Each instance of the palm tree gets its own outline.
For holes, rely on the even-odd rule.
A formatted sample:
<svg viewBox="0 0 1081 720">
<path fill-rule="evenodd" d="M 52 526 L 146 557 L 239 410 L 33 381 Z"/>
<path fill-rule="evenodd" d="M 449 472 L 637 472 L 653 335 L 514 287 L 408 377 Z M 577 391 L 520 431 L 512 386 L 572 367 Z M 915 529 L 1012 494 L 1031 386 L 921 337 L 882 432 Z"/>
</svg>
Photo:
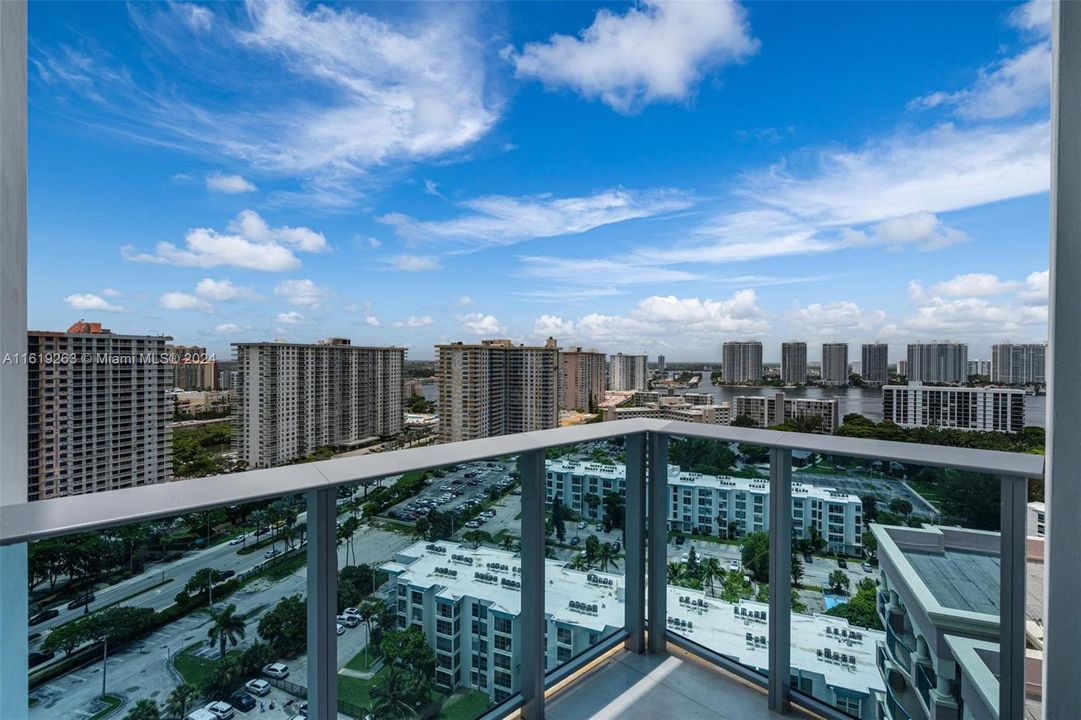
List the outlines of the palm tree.
<svg viewBox="0 0 1081 720">
<path fill-rule="evenodd" d="M 189 705 L 193 701 L 197 691 L 193 685 L 186 683 L 182 683 L 174 688 L 165 701 L 165 710 L 172 716 L 176 718 L 182 718 L 186 715 Z"/>
<path fill-rule="evenodd" d="M 412 713 L 412 706 L 410 702 L 413 686 L 410 678 L 406 672 L 394 666 L 388 666 L 380 675 L 370 690 L 370 696 L 375 701 L 378 712 L 376 717 L 402 717 Z"/>
<path fill-rule="evenodd" d="M 160 720 L 161 714 L 156 701 L 151 699 L 141 699 L 134 704 L 125 717 L 125 720 Z"/>
<path fill-rule="evenodd" d="M 677 584 L 682 576 L 682 564 L 678 562 L 669 562 L 667 566 L 667 581 L 671 584 Z"/>
<path fill-rule="evenodd" d="M 597 559 L 599 567 L 602 571 L 606 571 L 610 565 L 618 570 L 618 564 L 617 560 L 618 556 L 611 543 L 604 543 L 599 550 Z"/>
<path fill-rule="evenodd" d="M 713 557 L 707 557 L 701 563 L 700 567 L 701 577 L 703 585 L 708 585 L 710 593 L 715 597 L 714 585 L 715 581 L 722 579 L 725 572 L 717 558 Z"/>
<path fill-rule="evenodd" d="M 511 550 L 515 543 L 514 537 L 508 534 L 504 534 L 501 538 L 500 545 L 503 550 Z"/>
<path fill-rule="evenodd" d="M 576 570 L 588 570 L 590 566 L 583 553 L 576 553 L 571 560 L 570 567 Z"/>
<path fill-rule="evenodd" d="M 601 502 L 601 497 L 594 493 L 587 493 L 583 498 L 590 510 L 590 514 L 591 518 L 596 519 L 596 510 Z"/>
<path fill-rule="evenodd" d="M 365 601 L 359 608 L 359 615 L 361 619 L 365 624 L 367 633 L 365 644 L 365 660 L 368 661 L 368 649 L 371 643 L 372 631 L 372 620 L 377 617 L 377 608 L 375 602 L 371 601 Z"/>
<path fill-rule="evenodd" d="M 246 635 L 244 618 L 236 614 L 236 606 L 231 604 L 221 610 L 210 610 L 212 622 L 207 634 L 209 645 L 219 644 L 220 654 L 220 662 L 225 660 L 227 642 L 236 647 L 239 639 L 243 639 Z"/>
</svg>

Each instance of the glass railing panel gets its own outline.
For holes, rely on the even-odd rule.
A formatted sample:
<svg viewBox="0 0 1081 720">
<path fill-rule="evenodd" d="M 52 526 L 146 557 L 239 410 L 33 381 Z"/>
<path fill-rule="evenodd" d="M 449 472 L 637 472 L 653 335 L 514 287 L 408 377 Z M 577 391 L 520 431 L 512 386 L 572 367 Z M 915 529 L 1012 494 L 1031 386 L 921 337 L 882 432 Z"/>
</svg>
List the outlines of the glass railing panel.
<svg viewBox="0 0 1081 720">
<path fill-rule="evenodd" d="M 545 649 L 545 668 L 549 672 L 569 663 L 592 647 L 624 629 L 626 616 L 625 595 L 625 544 L 627 467 L 624 437 L 550 448 L 546 452 L 545 484 L 546 488 Z"/>
<path fill-rule="evenodd" d="M 180 717 L 211 704 L 221 712 L 279 708 L 278 712 L 302 713 L 307 679 L 306 504 L 301 494 L 30 543 L 28 550 L 30 570 L 30 719 L 43 720 L 78 717 L 100 717 L 155 705 L 163 717 Z"/>
<path fill-rule="evenodd" d="M 689 438 L 673 437 L 669 443 L 668 544 L 668 631 L 733 660 L 762 675 L 768 675 L 769 529 L 769 449 L 763 446 Z"/>
<path fill-rule="evenodd" d="M 795 458 L 792 476 L 793 577 L 798 603 L 793 606 L 791 632 L 791 688 L 862 720 L 875 718 L 882 698 L 894 718 L 923 714 L 916 693 L 921 662 L 931 671 L 941 662 L 952 668 L 956 661 L 947 644 L 926 640 L 956 630 L 932 626 L 928 618 L 962 614 L 970 618 L 967 632 L 998 645 L 999 569 L 999 479 L 955 470 L 812 453 Z M 931 701 L 928 677 L 924 677 L 924 705 Z M 947 691 L 944 711 L 957 711 Z M 990 695 L 997 699 L 997 686 Z"/>
<path fill-rule="evenodd" d="M 472 718 L 516 694 L 520 690 L 521 496 L 516 457 L 503 457 L 360 482 L 339 491 L 339 608 L 346 613 L 356 612 L 362 622 L 339 641 L 338 678 L 339 712 L 348 717 L 435 717 Z"/>
</svg>

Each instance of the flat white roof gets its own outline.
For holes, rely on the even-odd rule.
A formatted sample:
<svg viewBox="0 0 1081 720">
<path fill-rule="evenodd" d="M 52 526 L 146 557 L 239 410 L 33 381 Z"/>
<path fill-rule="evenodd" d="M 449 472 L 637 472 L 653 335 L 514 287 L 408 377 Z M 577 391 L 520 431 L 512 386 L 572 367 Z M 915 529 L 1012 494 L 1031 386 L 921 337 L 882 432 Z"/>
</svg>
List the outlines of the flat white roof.
<svg viewBox="0 0 1081 720">
<path fill-rule="evenodd" d="M 668 480 L 670 484 L 677 485 L 762 493 L 769 493 L 768 480 L 764 479 L 709 475 L 681 471 L 676 465 L 668 465 Z M 559 460 L 546 462 L 547 470 L 575 475 L 596 477 L 604 479 L 625 479 L 626 473 L 625 466 L 604 464 L 591 461 L 578 461 Z M 832 488 L 793 482 L 792 487 L 793 497 L 811 497 L 825 501 L 863 504 L 859 497 L 853 494 L 844 493 Z"/>
<path fill-rule="evenodd" d="M 501 579 L 519 580 L 520 558 L 511 552 L 483 546 L 477 549 L 444 541 L 433 543 L 419 542 L 400 552 L 395 562 L 385 564 L 382 568 L 411 585 L 424 588 L 438 587 L 437 596 L 457 600 L 466 595 L 491 602 L 496 609 L 516 616 L 520 611 L 520 589 L 504 587 Z M 701 591 L 668 585 L 668 628 L 695 642 L 749 666 L 764 670 L 768 668 L 768 604 L 745 600 L 735 604 L 707 596 Z M 884 692 L 884 686 L 875 663 L 877 642 L 885 640 L 884 632 L 853 627 L 844 618 L 793 613 L 791 627 L 791 668 L 823 675 L 827 684 L 860 693 Z M 557 622 L 600 631 L 625 625 L 624 576 L 607 572 L 570 570 L 561 561 L 545 561 L 545 613 Z M 501 580 L 494 583 L 477 581 L 473 572 L 490 572 Z M 570 609 L 572 602 L 596 607 L 596 615 Z M 436 567 L 457 570 L 456 578 L 437 573 Z M 508 566 L 508 571 L 490 571 L 488 562 Z M 452 561 L 454 555 L 473 559 L 473 565 Z M 747 641 L 748 633 L 759 641 Z"/>
</svg>

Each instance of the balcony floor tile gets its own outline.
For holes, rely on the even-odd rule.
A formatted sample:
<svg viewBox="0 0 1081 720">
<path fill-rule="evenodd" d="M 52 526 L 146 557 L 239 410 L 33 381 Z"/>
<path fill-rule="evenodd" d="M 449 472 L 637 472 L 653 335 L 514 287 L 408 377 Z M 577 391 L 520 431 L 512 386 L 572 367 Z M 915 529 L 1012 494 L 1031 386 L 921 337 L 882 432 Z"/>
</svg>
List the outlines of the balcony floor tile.
<svg viewBox="0 0 1081 720">
<path fill-rule="evenodd" d="M 752 720 L 781 717 L 768 711 L 766 693 L 725 672 L 708 666 L 701 660 L 678 651 L 663 655 L 622 653 L 615 656 L 576 683 L 547 701 L 545 715 L 550 720 L 581 720 L 588 717 L 597 720 L 654 720 L 665 717 L 675 717 L 681 720 L 701 719 L 720 720 Z M 794 709 L 787 717 L 811 717 Z"/>
</svg>

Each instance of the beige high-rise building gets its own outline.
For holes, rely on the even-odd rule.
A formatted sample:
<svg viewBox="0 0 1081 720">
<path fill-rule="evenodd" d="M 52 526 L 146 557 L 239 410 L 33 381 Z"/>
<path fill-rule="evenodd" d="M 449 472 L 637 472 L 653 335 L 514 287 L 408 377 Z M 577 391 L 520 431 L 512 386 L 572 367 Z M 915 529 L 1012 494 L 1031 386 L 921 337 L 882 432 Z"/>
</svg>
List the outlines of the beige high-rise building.
<svg viewBox="0 0 1081 720">
<path fill-rule="evenodd" d="M 28 354 L 35 361 L 28 365 L 28 422 L 29 456 L 28 497 L 30 501 L 166 482 L 172 479 L 171 431 L 165 426 L 172 415 L 171 372 L 165 351 L 167 336 L 117 335 L 95 323 L 77 322 L 65 332 L 29 331 Z"/>
<path fill-rule="evenodd" d="M 762 344 L 758 341 L 729 341 L 722 344 L 722 375 L 724 384 L 758 384 L 762 378 Z"/>
<path fill-rule="evenodd" d="M 606 356 L 597 350 L 584 350 L 577 346 L 560 353 L 560 408 L 587 411 L 595 410 L 604 399 L 606 376 Z"/>
<path fill-rule="evenodd" d="M 166 345 L 166 351 L 169 355 L 172 383 L 173 387 L 186 391 L 199 391 L 216 390 L 220 388 L 218 373 L 219 369 L 218 362 L 208 354 L 206 348 L 200 346 Z"/>
<path fill-rule="evenodd" d="M 514 345 L 510 340 L 487 340 L 477 344 L 453 343 L 436 346 L 440 420 L 439 439 L 444 443 L 510 434 L 557 427 L 559 404 L 559 350 L 554 339 L 550 338 L 543 346 Z"/>
<path fill-rule="evenodd" d="M 239 459 L 246 461 L 249 467 L 270 467 L 290 462 L 323 447 L 346 448 L 401 433 L 403 423 L 403 372 L 406 352 L 404 348 L 352 346 L 349 340 L 333 338 L 316 344 L 272 342 L 234 344 L 237 366 L 233 445 Z"/>
</svg>

